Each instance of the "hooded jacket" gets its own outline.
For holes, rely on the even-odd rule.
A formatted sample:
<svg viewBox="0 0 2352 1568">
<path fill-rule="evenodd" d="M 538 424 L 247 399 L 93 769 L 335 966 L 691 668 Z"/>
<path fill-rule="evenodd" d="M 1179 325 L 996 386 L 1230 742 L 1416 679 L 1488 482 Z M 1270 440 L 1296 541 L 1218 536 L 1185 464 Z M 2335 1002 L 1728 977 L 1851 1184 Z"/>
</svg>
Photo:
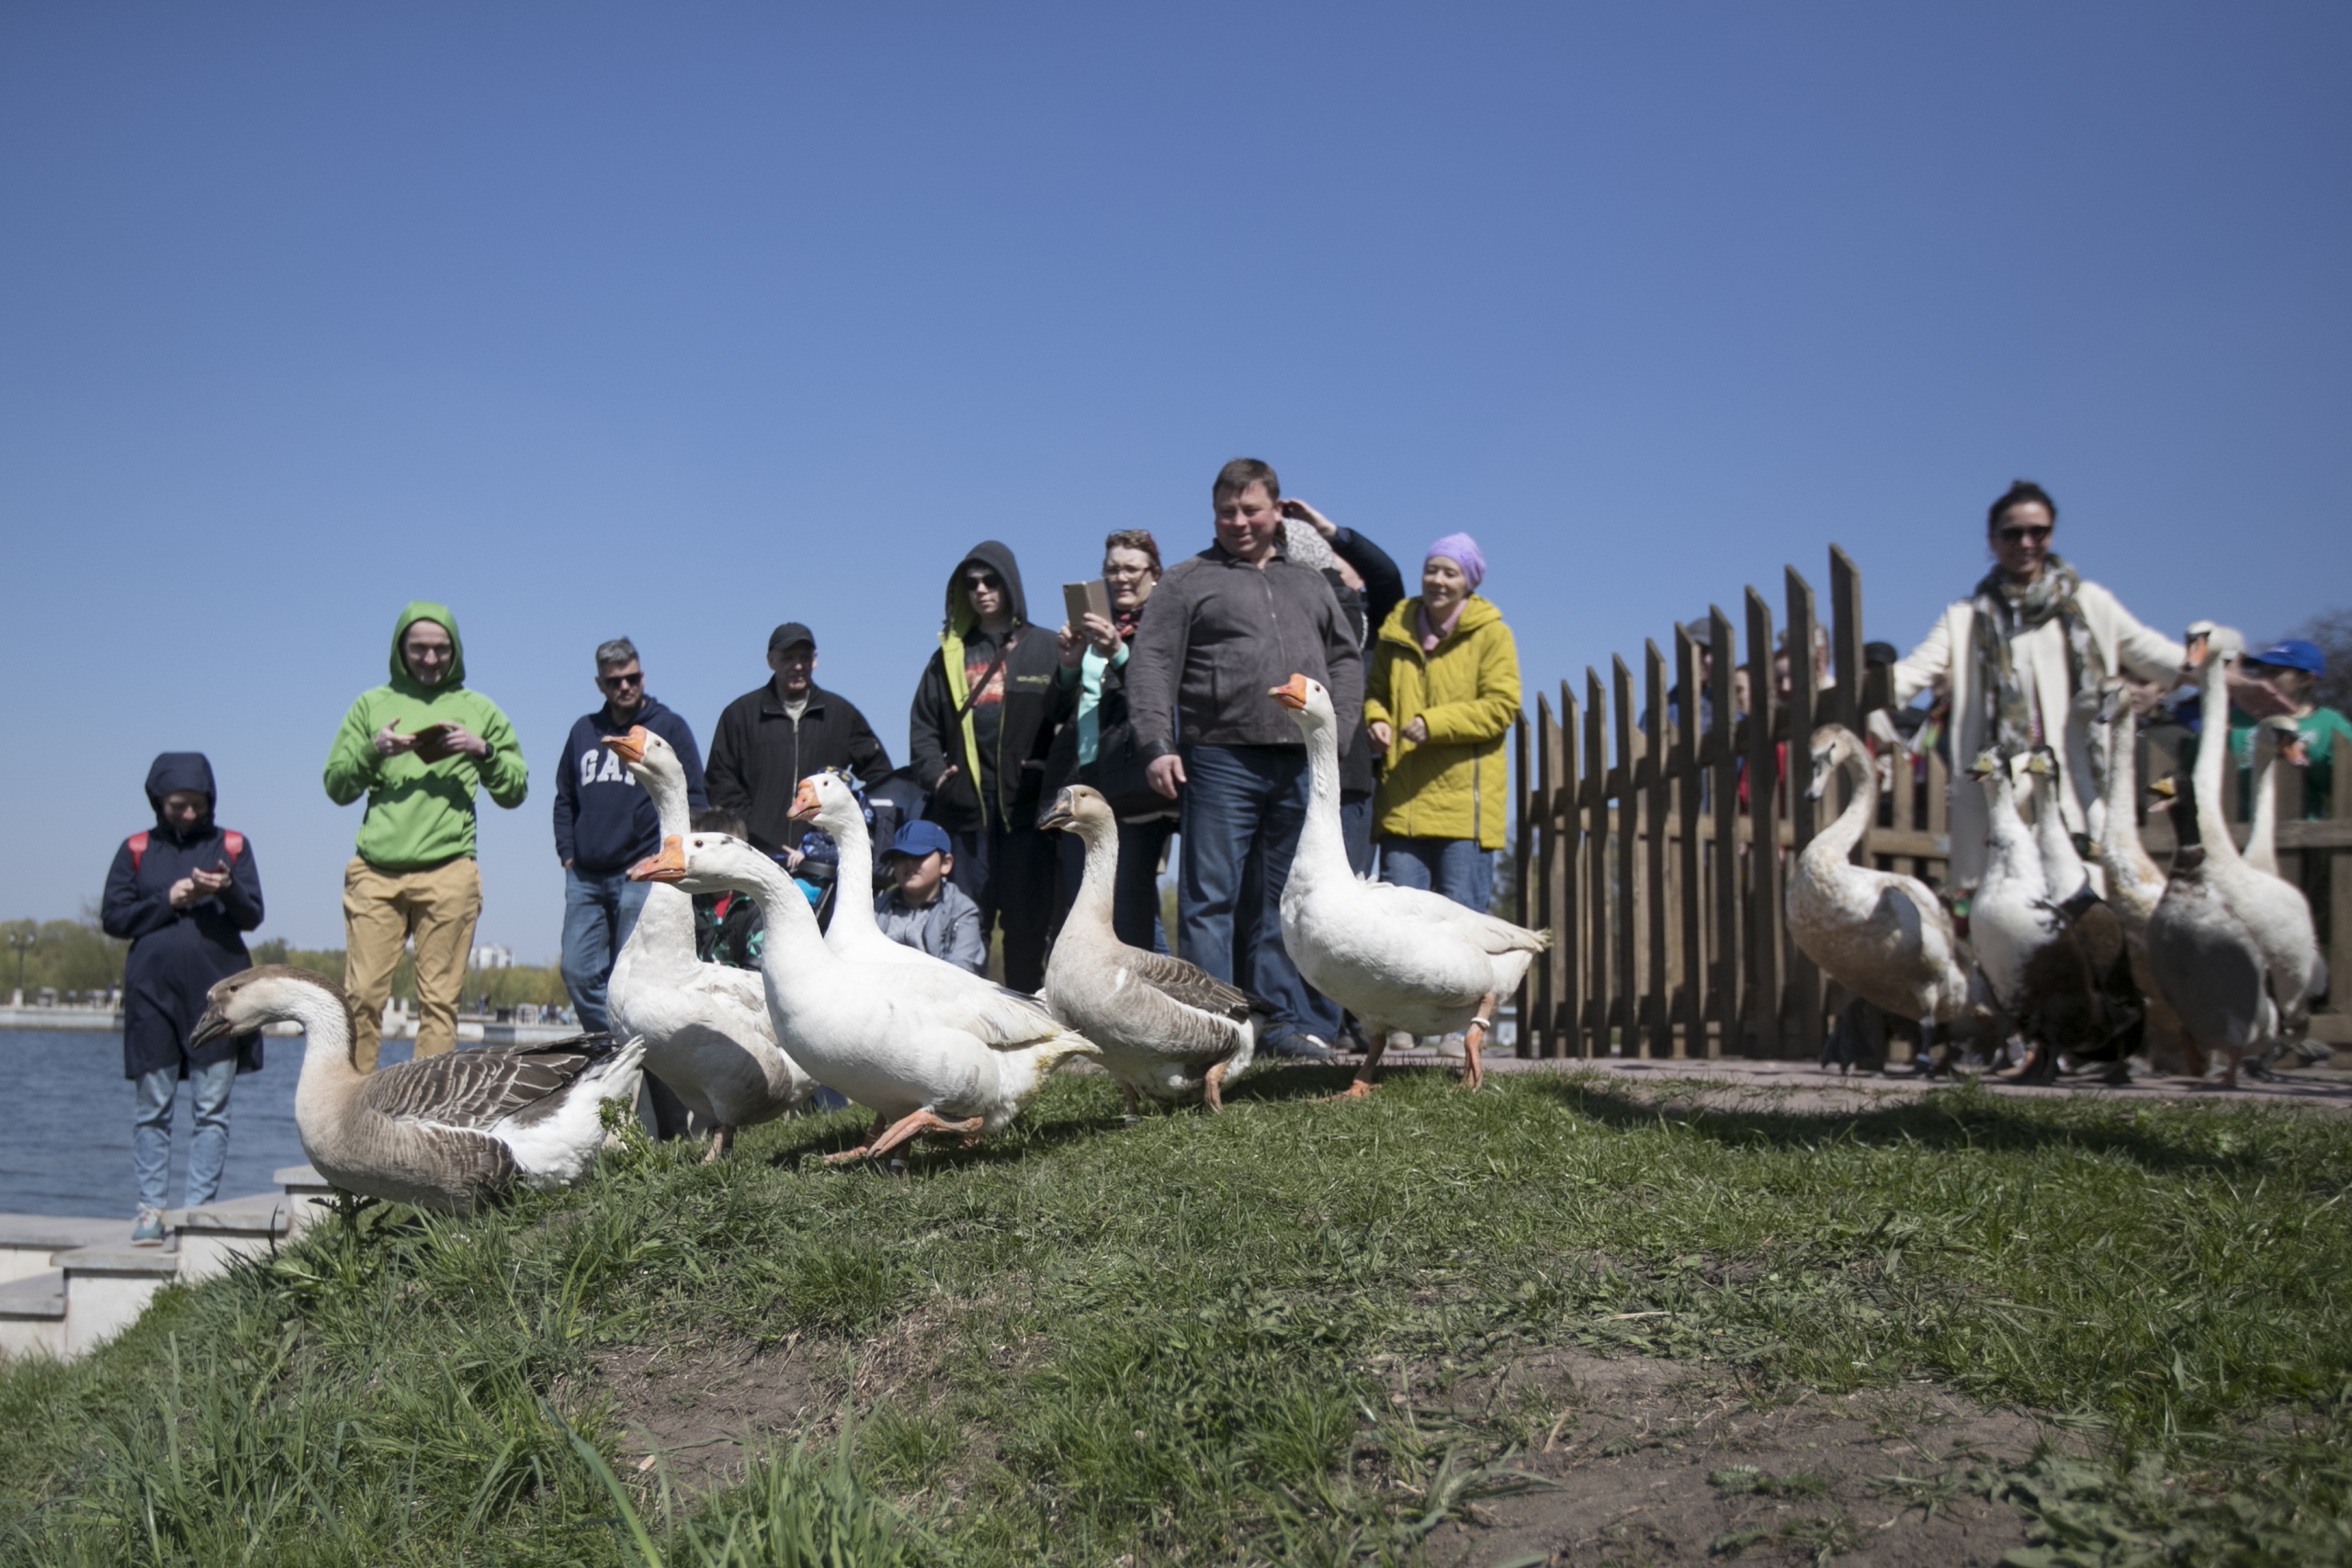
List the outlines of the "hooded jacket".
<svg viewBox="0 0 2352 1568">
<path fill-rule="evenodd" d="M 396 873 L 428 868 L 476 853 L 475 801 L 478 785 L 504 809 L 520 806 L 527 792 L 527 767 L 510 723 L 491 698 L 466 688 L 462 640 L 453 615 L 440 603 L 413 601 L 397 618 L 389 650 L 390 682 L 363 693 L 350 706 L 333 741 L 322 775 L 326 793 L 340 807 L 367 794 L 368 805 L 356 839 L 358 854 L 376 869 Z M 458 723 L 486 742 L 486 758 L 453 754 L 428 764 L 412 751 L 383 758 L 375 750 L 372 738 L 387 722 L 408 733 L 437 721 Z M 454 646 L 451 668 L 440 685 L 427 688 L 410 676 L 401 654 L 401 641 L 409 626 L 431 619 L 447 631 Z"/>
<path fill-rule="evenodd" d="M 261 886 L 251 841 L 243 841 L 233 862 L 210 805 L 217 799 L 212 770 L 201 752 L 160 754 L 153 764 L 144 787 L 155 817 L 142 852 L 135 856 L 129 840 L 117 850 L 101 903 L 101 925 L 107 934 L 132 942 L 125 965 L 125 1076 L 131 1078 L 171 1066 L 184 1078 L 191 1069 L 235 1056 L 240 1073 L 259 1069 L 263 1062 L 260 1034 L 216 1040 L 190 1054 L 185 1041 L 205 1010 L 207 991 L 219 979 L 251 967 L 243 934 L 258 927 L 265 916 Z M 214 870 L 226 862 L 232 875 L 228 887 L 175 910 L 169 901 L 170 887 L 197 870 Z M 163 814 L 164 798 L 175 791 L 199 791 L 209 801 L 204 819 L 184 833 L 170 827 Z"/>
<path fill-rule="evenodd" d="M 1017 828 L 1035 827 L 1046 753 L 1075 697 L 1057 682 L 1058 650 L 1053 634 L 1028 622 L 1022 581 L 1012 550 L 998 541 L 981 542 L 959 560 L 946 583 L 944 631 L 918 684 L 910 716 L 910 762 L 915 778 L 932 795 L 928 818 L 950 829 L 969 830 L 984 825 L 980 802 L 985 795 L 996 821 Z M 961 582 L 965 569 L 977 561 L 995 570 L 1006 585 L 1013 617 L 1002 667 L 967 710 L 967 681 L 978 678 L 997 650 L 996 639 L 980 630 Z"/>
<path fill-rule="evenodd" d="M 1514 640 L 1497 606 L 1475 592 L 1465 601 L 1452 630 L 1431 650 L 1423 650 L 1418 634 L 1419 596 L 1398 603 L 1378 631 L 1363 708 L 1365 721 L 1386 721 L 1395 733 L 1375 795 L 1375 828 L 1383 836 L 1475 840 L 1486 850 L 1503 847 L 1509 813 L 1506 741 L 1521 708 L 1521 688 Z M 1417 716 L 1427 725 L 1428 738 L 1418 744 L 1405 739 L 1402 729 Z"/>
<path fill-rule="evenodd" d="M 648 693 L 635 715 L 625 723 L 613 716 L 608 705 L 574 722 L 557 774 L 553 819 L 558 860 L 584 874 L 599 875 L 620 872 L 661 849 L 658 814 L 650 793 L 640 786 L 617 755 L 600 745 L 602 737 L 620 735 L 637 725 L 661 736 L 678 755 L 684 771 L 690 807 L 698 810 L 707 807 L 704 771 L 695 739 L 685 720 Z"/>
</svg>

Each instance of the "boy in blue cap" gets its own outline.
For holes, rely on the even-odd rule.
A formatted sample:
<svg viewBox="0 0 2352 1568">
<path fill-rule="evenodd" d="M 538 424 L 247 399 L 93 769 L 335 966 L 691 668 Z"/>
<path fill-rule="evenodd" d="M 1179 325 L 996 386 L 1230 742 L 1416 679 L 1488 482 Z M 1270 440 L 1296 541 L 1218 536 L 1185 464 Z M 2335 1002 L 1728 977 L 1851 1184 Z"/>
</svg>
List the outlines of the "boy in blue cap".
<svg viewBox="0 0 2352 1568">
<path fill-rule="evenodd" d="M 2333 749 L 2338 736 L 2352 737 L 2352 723 L 2341 711 L 2317 704 L 2317 689 L 2325 671 L 2324 652 L 2312 641 L 2290 637 L 2247 655 L 2243 669 L 2247 678 L 2265 681 L 2292 705 L 2294 718 L 2304 743 L 2304 819 L 2323 819 L 2330 814 L 2333 798 Z M 2250 768 L 2254 726 L 2233 712 L 2231 734 L 2232 753 L 2243 770 Z M 2251 810 L 2251 780 L 2242 773 L 2241 810 Z"/>
<path fill-rule="evenodd" d="M 978 974 L 986 971 L 988 953 L 978 905 L 950 880 L 954 866 L 951 837 L 938 823 L 917 819 L 899 829 L 884 859 L 884 870 L 895 886 L 876 897 L 875 917 L 882 932 L 895 941 Z"/>
</svg>

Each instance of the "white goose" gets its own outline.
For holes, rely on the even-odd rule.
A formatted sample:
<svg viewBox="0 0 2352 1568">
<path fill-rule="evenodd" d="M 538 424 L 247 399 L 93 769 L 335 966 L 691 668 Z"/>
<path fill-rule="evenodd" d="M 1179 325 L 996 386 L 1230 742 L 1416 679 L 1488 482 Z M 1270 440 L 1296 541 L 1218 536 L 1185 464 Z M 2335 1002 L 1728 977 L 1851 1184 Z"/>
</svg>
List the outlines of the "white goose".
<svg viewBox="0 0 2352 1568">
<path fill-rule="evenodd" d="M 2242 856 L 2248 866 L 2273 878 L 2280 875 L 2276 846 L 2278 784 L 2278 772 L 2282 763 L 2299 768 L 2306 766 L 2301 734 L 2293 717 L 2275 715 L 2260 720 L 2255 728 L 2252 786 L 2254 796 L 2248 839 Z"/>
<path fill-rule="evenodd" d="M 1284 948 L 1308 983 L 1357 1015 L 1371 1046 L 1345 1098 L 1369 1094 L 1389 1031 L 1426 1035 L 1465 1030 L 1464 1082 L 1475 1089 L 1482 1079 L 1480 1053 L 1497 998 L 1520 985 L 1536 953 L 1550 946 L 1550 931 L 1531 931 L 1430 892 L 1358 879 L 1348 863 L 1340 817 L 1338 724 L 1329 694 L 1319 683 L 1296 673 L 1269 694 L 1284 705 L 1304 734 L 1310 772 L 1310 798 L 1299 845 L 1280 903 Z"/>
<path fill-rule="evenodd" d="M 436 1211 L 464 1213 L 518 1182 L 537 1187 L 564 1186 L 585 1173 L 605 1143 L 602 1103 L 634 1104 L 643 1047 L 637 1040 L 616 1045 L 610 1035 L 583 1035 L 547 1044 L 491 1047 L 420 1058 L 367 1074 L 352 1060 L 353 1015 L 342 989 L 305 970 L 272 965 L 243 970 L 212 986 L 189 1045 L 283 1021 L 300 1023 L 307 1038 L 294 1100 L 298 1135 L 305 1156 L 332 1186 L 345 1191 Z"/>
<path fill-rule="evenodd" d="M 2082 896 L 2090 886 L 2088 874 L 2065 823 L 2059 799 L 2061 782 L 2053 752 L 2041 746 L 2011 761 L 2012 769 L 2025 776 L 2025 786 L 2034 807 L 2034 840 L 2043 871 L 2046 892 L 2051 901 L 2063 907 Z"/>
<path fill-rule="evenodd" d="M 675 884 L 696 893 L 733 889 L 754 897 L 767 919 L 761 970 L 776 1038 L 804 1072 L 877 1112 L 873 1129 L 861 1145 L 826 1157 L 832 1162 L 887 1154 L 922 1133 L 959 1134 L 967 1146 L 1008 1123 L 1037 1093 L 1046 1074 L 1065 1058 L 1099 1054 L 1094 1044 L 1069 1030 L 1035 1000 L 946 964 L 922 965 L 844 960 L 829 949 L 805 897 L 789 876 L 764 855 L 726 834 L 666 838 L 662 852 L 630 869 L 631 879 Z"/>
<path fill-rule="evenodd" d="M 1850 854 L 1877 813 L 1877 773 L 1862 742 L 1847 728 L 1835 724 L 1819 727 L 1812 737 L 1813 774 L 1806 798 L 1819 801 L 1841 769 L 1857 776 L 1852 797 L 1837 819 L 1819 831 L 1798 858 L 1784 899 L 1790 932 L 1799 948 L 1827 974 L 1887 1012 L 1917 1021 L 1922 1025 L 1921 1060 L 1931 1060 L 1936 1025 L 1955 1023 L 1969 1013 L 1970 964 L 1947 910 L 1933 892 L 1914 877 L 1850 863 Z"/>
<path fill-rule="evenodd" d="M 1263 1010 L 1249 994 L 1180 958 L 1133 947 L 1119 941 L 1113 924 L 1113 896 L 1118 871 L 1118 820 L 1105 796 L 1089 786 L 1075 785 L 1061 790 L 1039 827 L 1073 832 L 1085 845 L 1081 887 L 1051 953 L 1043 996 L 1057 1017 L 1101 1045 L 1103 1065 L 1124 1091 L 1130 1119 L 1136 1113 L 1138 1092 L 1166 1101 L 1199 1096 L 1212 1112 L 1221 1110 L 1221 1085 L 1248 1069 L 1258 1034 L 1252 1009 Z"/>
<path fill-rule="evenodd" d="M 2200 688 L 2202 726 L 2193 775 L 2194 811 L 2198 838 L 2206 851 L 2204 872 L 2223 902 L 2260 946 L 2275 1013 L 2275 1038 L 2298 1038 L 2307 1027 L 2312 1001 L 2327 987 L 2327 969 L 2319 950 L 2308 902 L 2300 889 L 2274 875 L 2266 875 L 2248 864 L 2233 842 L 2220 806 L 2223 767 L 2228 765 L 2226 667 L 2239 657 L 2202 627 L 2190 628 L 2188 652 Z M 2228 1077 L 2234 1083 L 2235 1063 Z"/>
<path fill-rule="evenodd" d="M 2181 1022 L 2160 985 L 2149 949 L 2149 923 L 2166 888 L 2166 878 L 2143 846 L 2137 820 L 2136 716 L 2121 681 L 2108 682 L 2093 735 L 2098 738 L 2104 811 L 2096 850 L 2106 885 L 2105 897 L 2122 923 L 2133 976 L 2146 1009 L 2145 1034 L 2151 1057 L 2170 1071 L 2176 1044 L 2185 1041 Z M 2202 1058 L 2192 1049 L 2186 1066 L 2201 1075 Z"/>
<path fill-rule="evenodd" d="M 824 932 L 827 948 L 842 959 L 864 962 L 944 965 L 944 960 L 888 938 L 876 924 L 873 907 L 871 837 L 857 798 L 843 775 L 831 770 L 800 781 L 790 813 L 791 820 L 811 823 L 832 838 L 839 852 L 834 908 Z"/>
<path fill-rule="evenodd" d="M 775 1043 L 761 977 L 751 971 L 697 959 L 692 897 L 673 886 L 650 886 L 638 920 L 616 959 L 608 984 L 608 1017 L 614 1030 L 646 1041 L 646 1066 L 713 1129 L 706 1161 L 720 1158 L 739 1129 L 778 1118 L 808 1099 L 818 1086 Z M 665 740 L 639 725 L 624 736 L 602 738 L 653 797 L 665 842 L 690 831 L 690 809 L 683 764 Z"/>
</svg>

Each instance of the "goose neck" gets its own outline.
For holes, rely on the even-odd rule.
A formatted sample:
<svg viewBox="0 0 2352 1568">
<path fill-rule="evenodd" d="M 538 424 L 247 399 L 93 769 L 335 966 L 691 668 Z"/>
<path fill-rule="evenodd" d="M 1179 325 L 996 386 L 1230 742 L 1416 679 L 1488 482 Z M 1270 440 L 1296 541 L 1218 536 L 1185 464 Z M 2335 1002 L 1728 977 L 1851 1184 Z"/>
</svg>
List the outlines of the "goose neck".
<svg viewBox="0 0 2352 1568">
<path fill-rule="evenodd" d="M 1339 761 L 1335 722 L 1311 722 L 1303 727 L 1309 779 L 1308 803 L 1295 869 L 1346 864 L 1346 848 L 1340 822 Z"/>
<path fill-rule="evenodd" d="M 1852 796 L 1835 819 L 1815 835 L 1812 846 L 1822 846 L 1820 853 L 1839 863 L 1847 861 L 1875 817 L 1877 799 L 1877 777 L 1867 755 L 1859 750 L 1840 747 L 1837 760 L 1838 773 L 1854 777 Z"/>
<path fill-rule="evenodd" d="M 2228 695 L 2222 657 L 2210 650 L 2200 671 L 2200 726 L 2197 759 L 2193 769 L 2196 825 L 2209 858 L 2219 867 L 2230 866 L 2242 859 L 2222 808 L 2223 771 L 2228 760 Z"/>
<path fill-rule="evenodd" d="M 1091 929 L 1113 930 L 1114 894 L 1118 867 L 1118 829 L 1115 821 L 1086 820 L 1077 828 L 1084 851 L 1084 864 L 1079 894 L 1072 907 L 1072 915 Z"/>
</svg>

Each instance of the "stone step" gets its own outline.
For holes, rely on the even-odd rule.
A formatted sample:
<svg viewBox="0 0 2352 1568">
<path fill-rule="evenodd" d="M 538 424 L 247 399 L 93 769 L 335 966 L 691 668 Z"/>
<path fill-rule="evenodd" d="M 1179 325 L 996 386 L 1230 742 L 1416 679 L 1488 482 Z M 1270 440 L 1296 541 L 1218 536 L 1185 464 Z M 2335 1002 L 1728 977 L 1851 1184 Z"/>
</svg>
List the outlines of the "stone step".
<svg viewBox="0 0 2352 1568">
<path fill-rule="evenodd" d="M 165 1213 L 165 1222 L 177 1238 L 181 1278 L 197 1280 L 221 1273 L 238 1258 L 266 1255 L 290 1236 L 294 1209 L 300 1201 L 280 1192 L 265 1192 Z"/>
<path fill-rule="evenodd" d="M 109 1247 L 128 1244 L 131 1222 L 123 1219 L 24 1214 L 0 1214 L 0 1284 L 47 1273 L 57 1267 L 57 1254 L 89 1247 Z"/>
<path fill-rule="evenodd" d="M 14 1358 L 40 1355 L 61 1359 L 66 1354 L 64 1324 L 69 1302 L 63 1270 L 52 1269 L 0 1284 L 0 1354 Z"/>
<path fill-rule="evenodd" d="M 332 1204 L 334 1189 L 312 1166 L 306 1164 L 277 1168 L 272 1175 L 288 1201 L 289 1236 L 313 1222 Z"/>
<path fill-rule="evenodd" d="M 158 1290 L 178 1274 L 178 1255 L 163 1248 L 80 1247 L 62 1258 L 67 1302 L 61 1354 L 67 1359 L 77 1358 L 115 1337 L 136 1321 Z"/>
</svg>

